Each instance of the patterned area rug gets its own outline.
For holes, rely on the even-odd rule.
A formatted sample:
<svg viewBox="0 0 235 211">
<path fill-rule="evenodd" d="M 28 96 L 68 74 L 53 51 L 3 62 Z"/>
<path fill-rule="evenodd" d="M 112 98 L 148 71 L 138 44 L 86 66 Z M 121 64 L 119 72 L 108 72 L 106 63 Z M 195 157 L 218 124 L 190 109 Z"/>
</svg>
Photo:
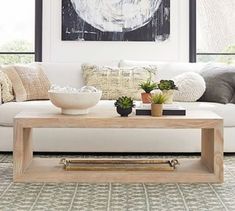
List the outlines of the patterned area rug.
<svg viewBox="0 0 235 211">
<path fill-rule="evenodd" d="M 37 183 L 25 184 L 12 182 L 12 155 L 0 155 L 0 211 L 26 211 L 30 210 L 47 211 L 67 211 L 71 210 L 86 211 L 102 211 L 106 210 L 119 211 L 156 211 L 154 210 L 167 211 L 172 210 L 179 211 L 190 210 L 201 211 L 220 211 L 235 210 L 235 156 L 225 156 L 225 184 L 152 184 L 154 183 L 144 184 L 140 183 L 136 184 L 128 184 L 110 183 L 98 184 L 76 183 L 61 184 L 49 183 Z"/>
</svg>

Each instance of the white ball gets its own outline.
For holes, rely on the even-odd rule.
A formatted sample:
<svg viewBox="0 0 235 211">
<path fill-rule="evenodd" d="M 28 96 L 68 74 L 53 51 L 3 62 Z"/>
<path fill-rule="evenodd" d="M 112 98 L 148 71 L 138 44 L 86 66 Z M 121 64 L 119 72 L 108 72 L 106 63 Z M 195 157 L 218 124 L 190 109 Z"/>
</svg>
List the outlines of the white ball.
<svg viewBox="0 0 235 211">
<path fill-rule="evenodd" d="M 174 101 L 189 102 L 194 102 L 198 100 L 204 93 L 206 89 L 206 85 L 205 81 L 203 77 L 197 73 L 193 72 L 187 72 L 177 76 L 172 79 L 175 83 L 178 88 L 178 91 L 175 91 L 174 94 Z"/>
</svg>

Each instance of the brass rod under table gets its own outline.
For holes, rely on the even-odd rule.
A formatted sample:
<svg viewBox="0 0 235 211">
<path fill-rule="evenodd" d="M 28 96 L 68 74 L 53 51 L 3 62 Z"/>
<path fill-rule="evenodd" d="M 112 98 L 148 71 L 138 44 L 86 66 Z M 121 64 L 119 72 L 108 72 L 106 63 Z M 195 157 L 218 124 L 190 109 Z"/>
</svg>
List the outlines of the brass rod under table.
<svg viewBox="0 0 235 211">
<path fill-rule="evenodd" d="M 168 160 L 146 159 L 70 159 L 62 158 L 59 164 L 63 164 L 65 170 L 71 170 L 78 171 L 85 170 L 90 171 L 101 170 L 110 170 L 108 171 L 117 170 L 124 170 L 126 171 L 131 170 L 129 171 L 136 170 L 151 170 L 166 171 L 170 171 L 174 170 L 179 163 L 178 160 Z"/>
</svg>

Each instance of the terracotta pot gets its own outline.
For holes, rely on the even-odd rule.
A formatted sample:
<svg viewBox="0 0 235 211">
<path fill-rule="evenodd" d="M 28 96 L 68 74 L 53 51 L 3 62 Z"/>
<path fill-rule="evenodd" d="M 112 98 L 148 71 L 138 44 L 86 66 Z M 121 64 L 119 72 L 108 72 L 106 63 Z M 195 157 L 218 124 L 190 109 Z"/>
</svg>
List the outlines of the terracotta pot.
<svg viewBox="0 0 235 211">
<path fill-rule="evenodd" d="M 167 95 L 168 97 L 167 101 L 164 103 L 168 104 L 172 104 L 173 103 L 174 91 L 176 90 L 163 90 L 162 93 Z"/>
<path fill-rule="evenodd" d="M 155 117 L 161 117 L 163 113 L 163 104 L 151 104 L 151 115 Z"/>
<path fill-rule="evenodd" d="M 151 103 L 151 99 L 150 101 L 152 95 L 150 94 L 152 93 L 141 93 L 141 98 L 143 103 Z"/>
</svg>

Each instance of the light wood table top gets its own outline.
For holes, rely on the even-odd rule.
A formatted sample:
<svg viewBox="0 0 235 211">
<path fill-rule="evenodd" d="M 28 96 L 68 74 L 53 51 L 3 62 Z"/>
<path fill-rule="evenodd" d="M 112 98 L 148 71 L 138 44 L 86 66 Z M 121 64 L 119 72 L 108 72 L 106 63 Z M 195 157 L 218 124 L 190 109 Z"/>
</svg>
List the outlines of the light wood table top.
<svg viewBox="0 0 235 211">
<path fill-rule="evenodd" d="M 29 127 L 69 127 L 92 128 L 185 128 L 186 126 L 189 128 L 206 128 L 214 126 L 219 121 L 224 121 L 221 117 L 214 113 L 209 111 L 203 111 L 197 110 L 187 111 L 187 114 L 184 116 L 164 116 L 160 117 L 144 116 L 137 116 L 133 113 L 128 117 L 121 117 L 116 113 L 115 108 L 111 109 L 93 109 L 89 114 L 85 115 L 73 116 L 67 115 L 63 115 L 58 112 L 51 113 L 37 112 L 22 112 L 17 115 L 14 119 L 23 123 Z"/>
</svg>

